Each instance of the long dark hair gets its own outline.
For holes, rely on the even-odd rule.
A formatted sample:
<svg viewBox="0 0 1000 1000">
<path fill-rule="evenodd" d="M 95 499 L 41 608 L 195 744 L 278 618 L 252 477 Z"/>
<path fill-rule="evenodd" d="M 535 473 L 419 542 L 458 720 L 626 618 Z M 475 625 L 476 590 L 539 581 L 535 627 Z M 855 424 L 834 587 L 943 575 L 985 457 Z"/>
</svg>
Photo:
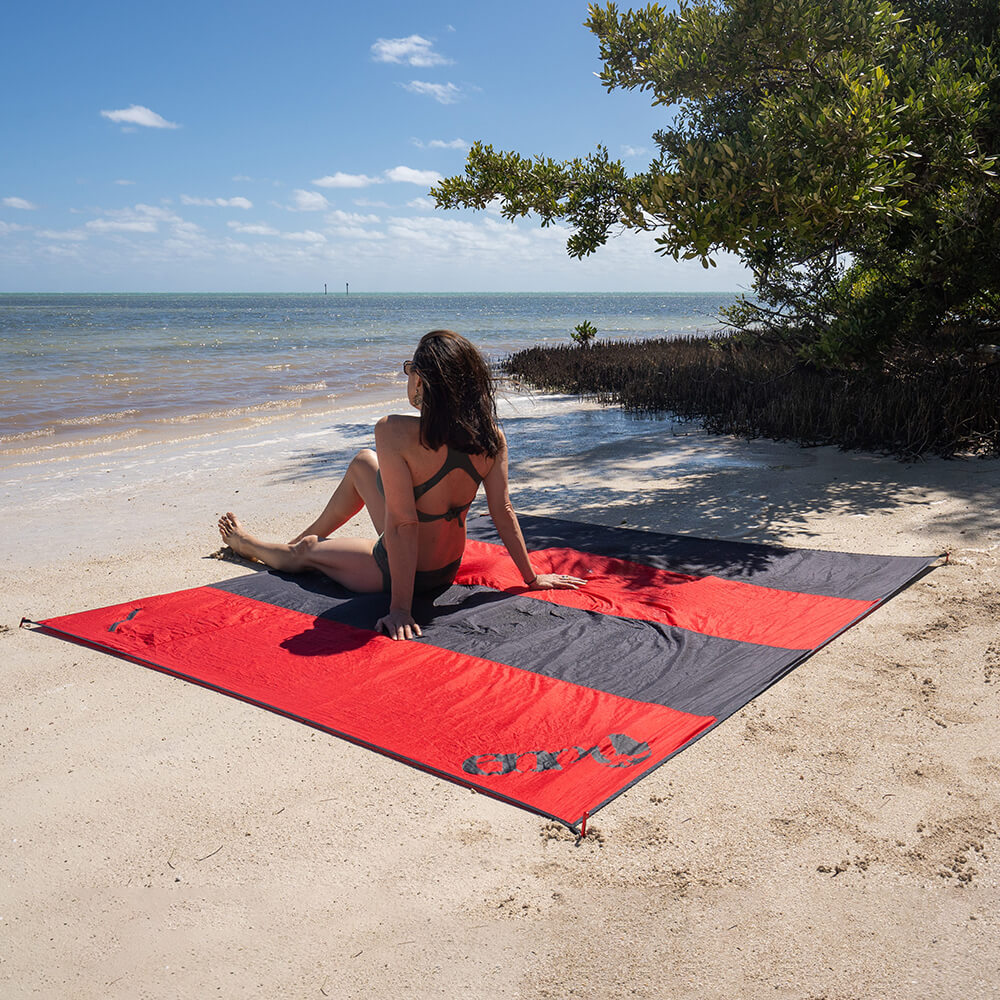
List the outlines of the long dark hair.
<svg viewBox="0 0 1000 1000">
<path fill-rule="evenodd" d="M 413 356 L 412 363 L 422 382 L 422 398 L 420 417 L 420 440 L 425 447 L 436 449 L 444 445 L 469 454 L 481 454 L 493 458 L 500 451 L 502 440 L 496 413 L 493 379 L 483 356 L 467 339 L 450 330 L 433 330 L 422 338 Z"/>
</svg>

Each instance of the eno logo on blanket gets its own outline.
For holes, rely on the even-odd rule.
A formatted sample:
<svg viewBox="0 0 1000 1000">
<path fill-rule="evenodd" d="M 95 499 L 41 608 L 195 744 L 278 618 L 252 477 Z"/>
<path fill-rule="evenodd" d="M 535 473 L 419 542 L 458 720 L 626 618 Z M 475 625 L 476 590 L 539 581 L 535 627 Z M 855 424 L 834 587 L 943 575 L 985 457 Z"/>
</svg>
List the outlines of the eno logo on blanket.
<svg viewBox="0 0 1000 1000">
<path fill-rule="evenodd" d="M 638 742 L 625 734 L 615 733 L 606 737 L 611 746 L 602 750 L 603 741 L 587 749 L 578 746 L 552 751 L 529 751 L 510 753 L 490 753 L 472 756 L 463 761 L 464 772 L 479 776 L 496 776 L 558 770 L 589 757 L 603 766 L 614 768 L 630 767 L 641 763 L 652 755 L 648 742 Z"/>
</svg>

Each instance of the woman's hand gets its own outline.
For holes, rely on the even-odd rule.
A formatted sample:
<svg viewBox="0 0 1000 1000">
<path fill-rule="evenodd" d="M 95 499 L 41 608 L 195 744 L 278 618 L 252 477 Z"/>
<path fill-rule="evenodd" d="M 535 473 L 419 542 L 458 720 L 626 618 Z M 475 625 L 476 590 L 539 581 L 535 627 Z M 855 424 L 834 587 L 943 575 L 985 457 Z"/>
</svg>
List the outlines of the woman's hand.
<svg viewBox="0 0 1000 1000">
<path fill-rule="evenodd" d="M 422 636 L 420 627 L 409 612 L 398 610 L 390 610 L 388 614 L 377 621 L 375 625 L 375 632 L 384 631 L 392 640 L 406 640 Z"/>
<path fill-rule="evenodd" d="M 538 574 L 528 586 L 530 590 L 569 589 L 577 589 L 586 584 L 587 580 L 564 574 Z"/>
</svg>

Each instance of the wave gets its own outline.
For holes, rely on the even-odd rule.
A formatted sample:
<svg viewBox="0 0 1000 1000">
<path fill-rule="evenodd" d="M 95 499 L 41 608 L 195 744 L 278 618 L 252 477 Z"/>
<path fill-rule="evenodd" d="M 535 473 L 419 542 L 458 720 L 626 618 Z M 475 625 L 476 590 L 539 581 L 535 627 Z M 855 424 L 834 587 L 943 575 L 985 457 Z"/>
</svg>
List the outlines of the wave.
<svg viewBox="0 0 1000 1000">
<path fill-rule="evenodd" d="M 150 418 L 149 423 L 161 425 L 187 424 L 204 420 L 219 419 L 229 419 L 252 416 L 260 413 L 291 410 L 300 408 L 302 404 L 302 399 L 293 399 L 289 400 L 272 400 L 250 405 L 197 412 L 166 417 Z"/>
<path fill-rule="evenodd" d="M 23 441 L 35 439 L 42 437 L 51 437 L 56 433 L 53 427 L 45 427 L 18 433 L 8 434 L 0 434 L 0 444 L 11 442 Z"/>
<path fill-rule="evenodd" d="M 136 436 L 141 433 L 140 429 L 134 427 L 125 429 L 115 433 L 90 437 L 83 441 L 66 439 L 49 443 L 20 448 L 3 448 L 1 453 L 5 456 L 20 456 L 38 454 L 55 451 L 82 444 L 89 445 L 117 442 Z"/>
<path fill-rule="evenodd" d="M 60 418 L 55 421 L 56 427 L 94 426 L 103 423 L 111 422 L 120 419 L 139 415 L 141 411 L 137 409 L 127 409 L 113 412 L 75 417 Z"/>
<path fill-rule="evenodd" d="M 293 384 L 291 385 L 283 385 L 279 387 L 282 391 L 293 392 L 311 392 L 326 389 L 328 385 L 326 381 L 320 381 L 318 382 Z"/>
</svg>

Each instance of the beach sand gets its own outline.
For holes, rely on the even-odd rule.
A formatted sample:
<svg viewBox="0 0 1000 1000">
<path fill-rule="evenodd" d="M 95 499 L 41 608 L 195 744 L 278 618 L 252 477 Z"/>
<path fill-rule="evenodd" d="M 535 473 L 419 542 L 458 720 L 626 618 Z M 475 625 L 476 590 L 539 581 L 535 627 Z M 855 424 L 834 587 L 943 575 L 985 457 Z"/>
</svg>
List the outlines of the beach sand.
<svg viewBox="0 0 1000 1000">
<path fill-rule="evenodd" d="M 353 450 L 371 442 L 372 407 L 309 424 L 289 420 L 264 427 L 22 465 L 4 477 L 2 616 L 0 994 L 2 998 L 552 998 L 802 998 L 830 1000 L 1000 997 L 1000 462 L 973 460 L 902 464 L 882 457 L 719 437 L 672 422 L 639 421 L 571 399 L 514 397 L 502 406 L 512 451 L 512 489 L 518 510 L 646 529 L 861 552 L 951 554 L 941 565 L 597 815 L 581 843 L 561 827 L 262 710 L 118 659 L 16 627 L 22 615 L 37 619 L 216 581 L 251 571 L 217 558 L 216 517 L 230 508 L 263 535 L 289 537 L 312 519 Z M 360 518 L 346 530 L 370 534 Z"/>
</svg>

